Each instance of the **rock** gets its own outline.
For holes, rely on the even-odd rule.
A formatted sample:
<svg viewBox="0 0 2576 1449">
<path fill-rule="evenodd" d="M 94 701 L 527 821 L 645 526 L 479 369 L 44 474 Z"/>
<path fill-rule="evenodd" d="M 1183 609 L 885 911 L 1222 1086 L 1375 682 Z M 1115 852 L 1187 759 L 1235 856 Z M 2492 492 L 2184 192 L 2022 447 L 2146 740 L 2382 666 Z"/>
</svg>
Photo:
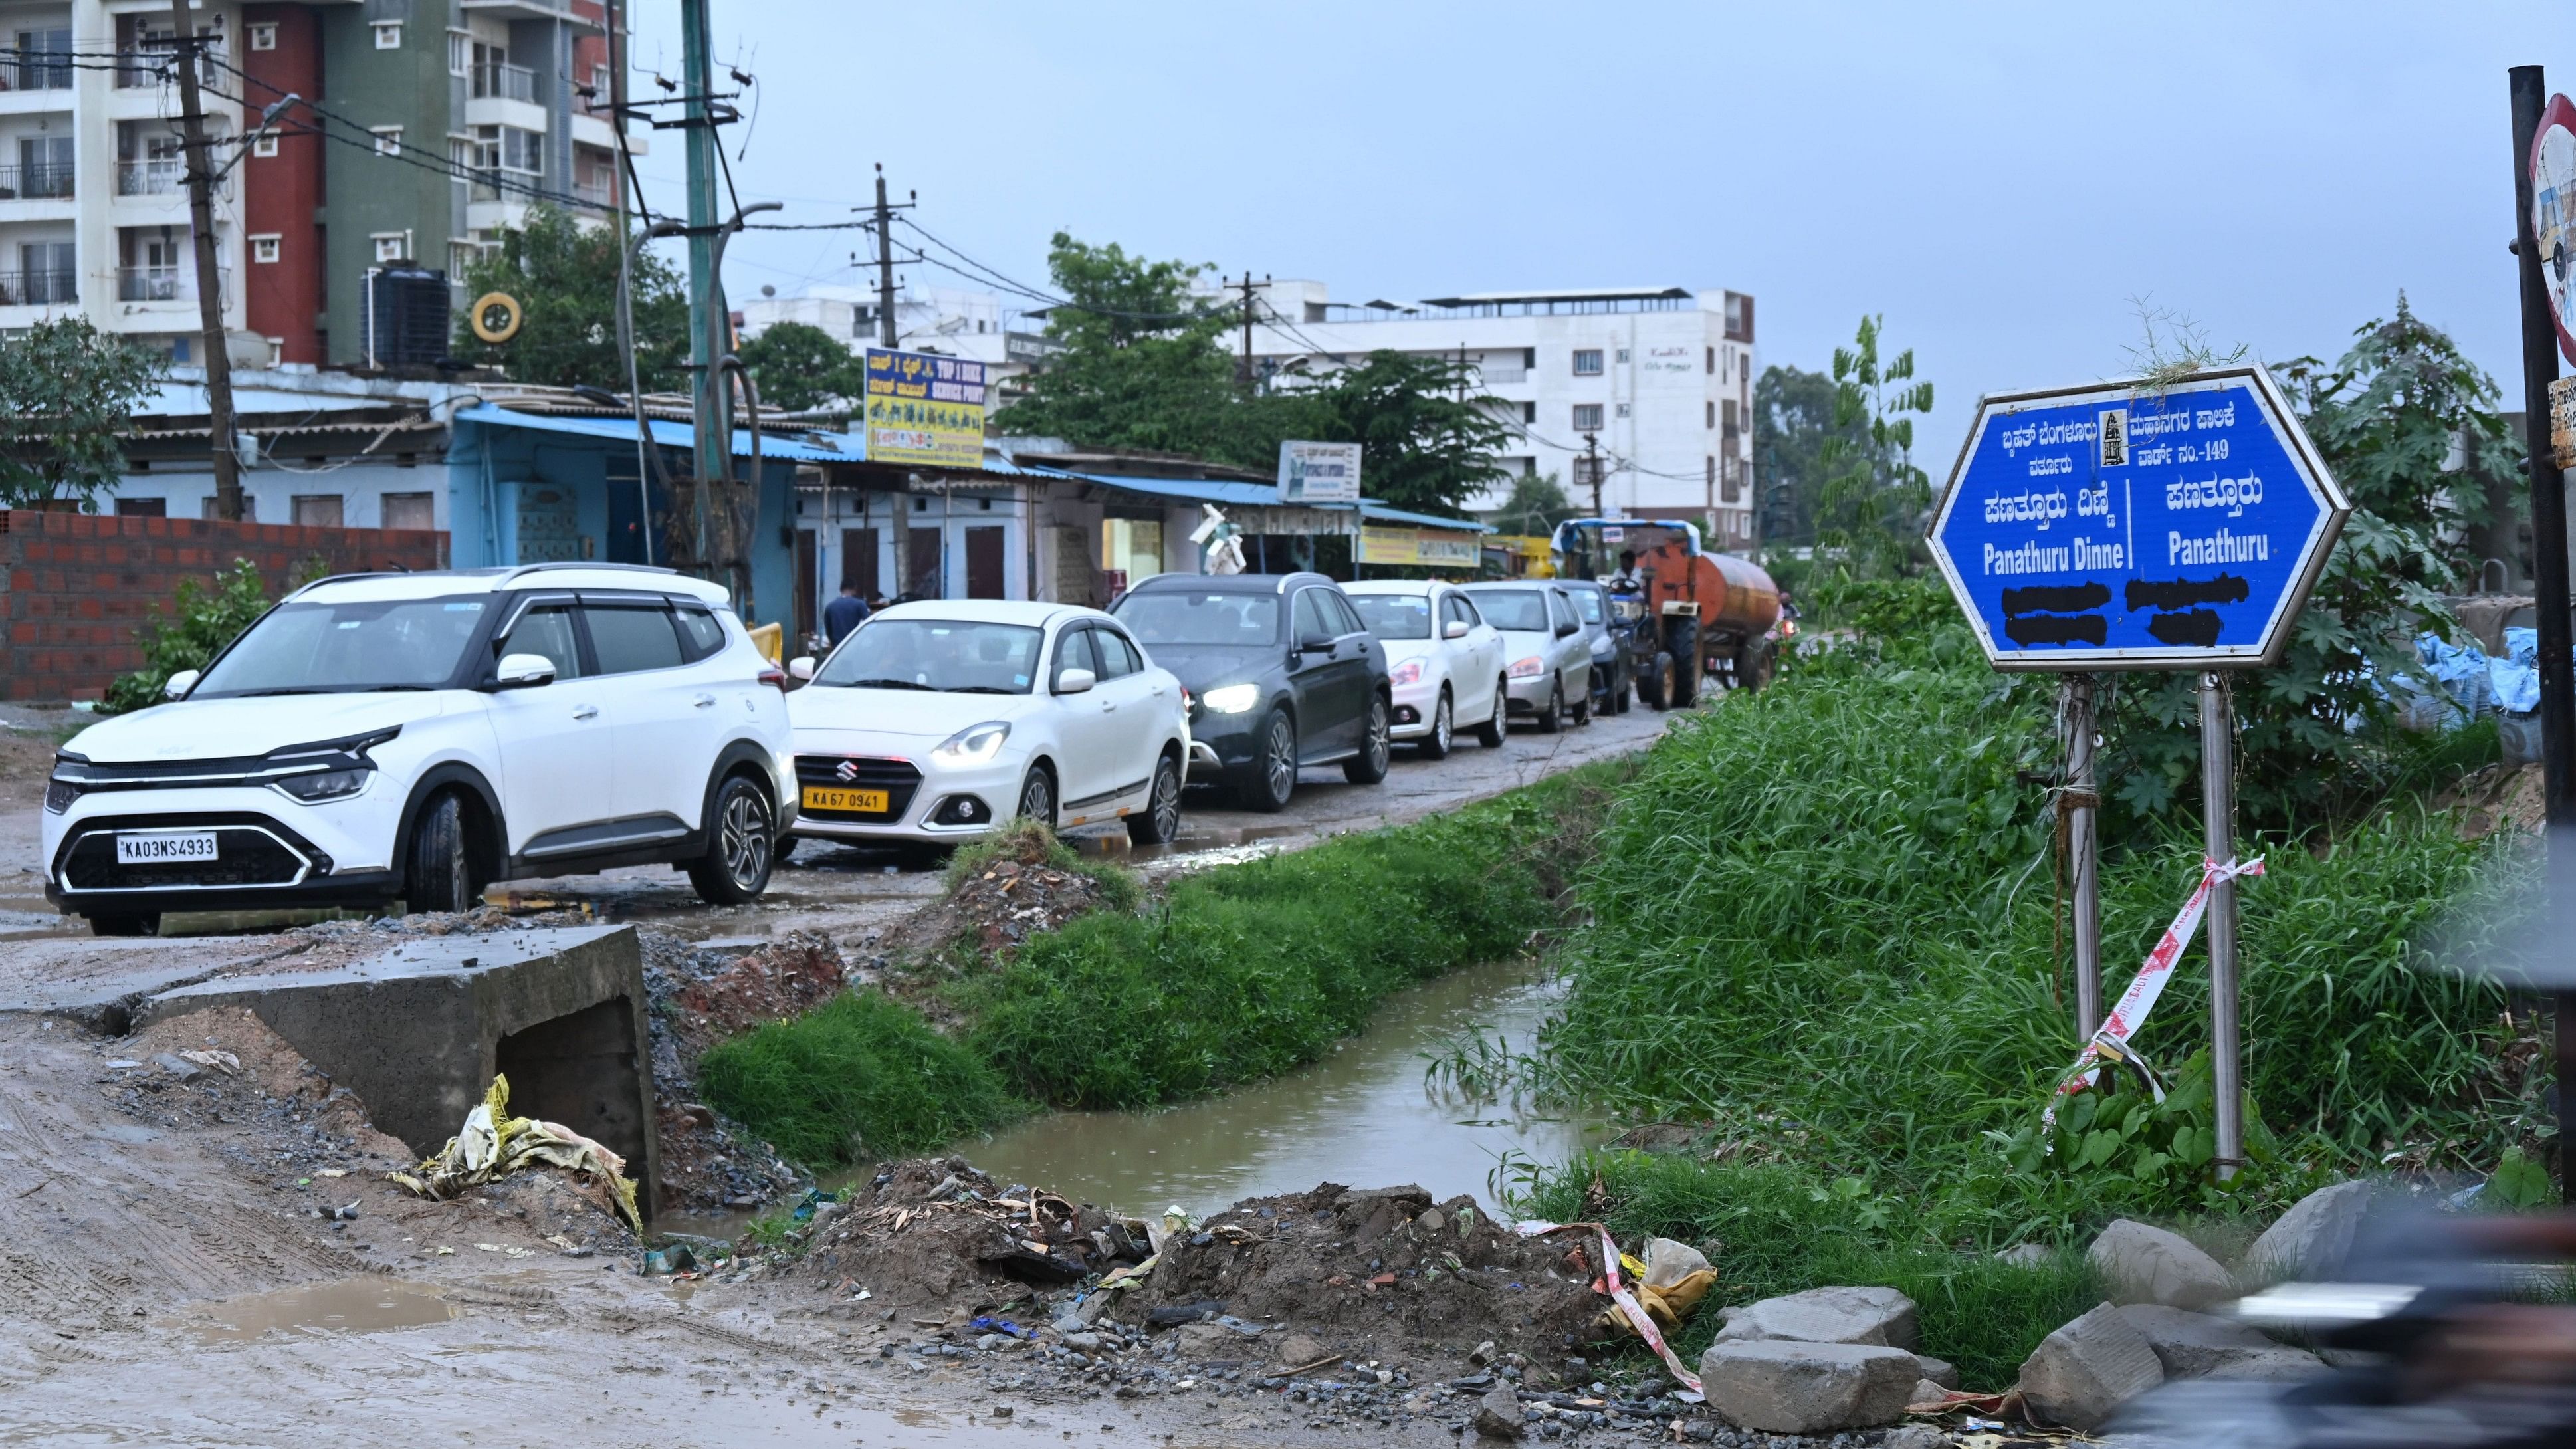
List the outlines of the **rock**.
<svg viewBox="0 0 2576 1449">
<path fill-rule="evenodd" d="M 1919 1336 L 1915 1303 L 1895 1289 L 1871 1287 L 1827 1287 L 1722 1310 L 1726 1326 L 1719 1332 L 1717 1342 L 1785 1340 L 1812 1343 L 1872 1345 L 1912 1350 Z"/>
<path fill-rule="evenodd" d="M 1919 1406 L 1942 1403 L 1948 1390 L 1942 1385 L 1928 1378 L 1918 1380 L 1908 1400 L 1909 1410 Z"/>
<path fill-rule="evenodd" d="M 2123 1218 L 2110 1224 L 2088 1249 L 2087 1258 L 2102 1277 L 2115 1304 L 2151 1303 L 2186 1309 L 2199 1309 L 2237 1297 L 2238 1287 L 2226 1270 L 2199 1248 L 2175 1233 Z"/>
<path fill-rule="evenodd" d="M 2268 1282 L 2329 1274 L 2343 1266 L 2375 1192 L 2367 1182 L 2349 1181 L 2318 1190 L 2301 1199 L 2258 1238 L 2245 1257 L 2245 1273 L 2248 1279 Z"/>
<path fill-rule="evenodd" d="M 1085 1332 L 1089 1326 L 1076 1312 L 1068 1311 L 1053 1320 L 1050 1326 L 1059 1333 L 1069 1336 Z"/>
<path fill-rule="evenodd" d="M 1078 1331 L 1067 1334 L 1064 1341 L 1067 1348 L 1086 1353 L 1098 1352 L 1103 1346 L 1102 1336 L 1096 1332 Z"/>
<path fill-rule="evenodd" d="M 1998 1261 L 2022 1267 L 2037 1268 L 2047 1266 L 2055 1260 L 2056 1252 L 2044 1245 L 2028 1241 L 2000 1251 L 1992 1256 Z"/>
<path fill-rule="evenodd" d="M 1414 1226 L 1424 1233 L 1437 1233 L 1446 1226 L 1446 1217 L 1437 1207 L 1426 1209 L 1414 1219 Z"/>
<path fill-rule="evenodd" d="M 1911 1352 L 1882 1345 L 1742 1339 L 1715 1343 L 1703 1356 L 1700 1368 L 1707 1405 L 1734 1426 L 1771 1433 L 1803 1434 L 1892 1424 L 1902 1416 L 1920 1375 Z"/>
<path fill-rule="evenodd" d="M 1955 1366 L 1947 1361 L 1917 1353 L 1916 1358 L 1920 1376 L 1946 1389 L 1957 1389 L 1959 1382 L 1958 1372 Z"/>
<path fill-rule="evenodd" d="M 1179 1354 L 1183 1359 L 1195 1362 L 1240 1355 L 1246 1342 L 1243 1336 L 1216 1323 L 1196 1323 L 1182 1326 L 1175 1332 Z"/>
<path fill-rule="evenodd" d="M 1497 1349 L 1494 1341 L 1487 1340 L 1479 1343 L 1467 1356 L 1467 1361 L 1470 1367 L 1479 1368 L 1486 1367 L 1494 1361 Z"/>
<path fill-rule="evenodd" d="M 184 1083 L 192 1081 L 205 1074 L 203 1069 L 173 1053 L 165 1052 L 154 1055 L 151 1059 L 153 1065 Z"/>
<path fill-rule="evenodd" d="M 2160 1384 L 2166 1375 L 2151 1343 L 2107 1302 L 2053 1331 L 2022 1365 L 2018 1385 L 2033 1413 L 2043 1420 L 2088 1432 L 2099 1429 L 2121 1403 Z"/>
<path fill-rule="evenodd" d="M 1890 1431 L 1881 1442 L 1880 1449 L 1950 1449 L 1952 1441 L 1948 1435 L 1933 1427 L 1919 1424 L 1908 1424 Z"/>
<path fill-rule="evenodd" d="M 1272 1358 L 1283 1367 L 1293 1368 L 1313 1363 L 1328 1356 L 1330 1351 L 1317 1340 L 1308 1335 L 1293 1332 L 1280 1335 L 1271 1345 Z"/>
<path fill-rule="evenodd" d="M 1497 1386 L 1484 1394 L 1472 1419 L 1472 1425 L 1479 1434 L 1495 1438 L 1516 1439 L 1523 1437 L 1525 1432 L 1523 1415 L 1516 1392 L 1507 1386 Z"/>
<path fill-rule="evenodd" d="M 2168 1378 L 2276 1379 L 2300 1377 L 2324 1371 L 2326 1365 L 2313 1354 L 2276 1343 L 2255 1329 L 2234 1320 L 2157 1305 L 2143 1304 L 2118 1308 L 2118 1315 L 2148 1341 Z"/>
<path fill-rule="evenodd" d="M 1172 1327 L 1195 1322 L 1223 1314 L 1227 1305 L 1219 1300 L 1203 1299 L 1185 1303 L 1168 1305 L 1152 1309 L 1147 1315 L 1148 1325 L 1155 1327 Z"/>
</svg>

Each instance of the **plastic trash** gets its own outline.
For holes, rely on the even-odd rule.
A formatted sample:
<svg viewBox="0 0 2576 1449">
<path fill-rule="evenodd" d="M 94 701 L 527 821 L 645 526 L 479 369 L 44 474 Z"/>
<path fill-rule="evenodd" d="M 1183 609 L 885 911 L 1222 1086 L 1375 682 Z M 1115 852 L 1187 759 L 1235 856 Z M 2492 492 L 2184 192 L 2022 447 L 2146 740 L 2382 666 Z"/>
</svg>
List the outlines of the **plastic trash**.
<svg viewBox="0 0 2576 1449">
<path fill-rule="evenodd" d="M 979 1334 L 995 1333 L 1026 1340 L 1035 1338 L 1035 1331 L 1020 1326 L 1008 1319 L 989 1316 L 977 1316 L 971 1320 L 968 1326 L 969 1331 Z"/>
<path fill-rule="evenodd" d="M 623 1175 L 623 1158 L 601 1144 L 556 1123 L 509 1116 L 507 1077 L 496 1074 L 483 1102 L 470 1111 L 459 1133 L 413 1173 L 395 1172 L 388 1178 L 423 1196 L 444 1200 L 531 1165 L 556 1166 L 575 1172 L 597 1188 L 606 1207 L 640 1234 L 635 1185 Z"/>
<path fill-rule="evenodd" d="M 662 1276 L 694 1271 L 699 1263 L 687 1245 L 677 1244 L 665 1248 L 650 1250 L 644 1254 L 640 1271 L 644 1276 Z"/>
<path fill-rule="evenodd" d="M 2531 627 L 2512 627 L 2502 631 L 2508 661 L 2516 665 L 2536 667 L 2537 657 L 2537 630 Z"/>
</svg>

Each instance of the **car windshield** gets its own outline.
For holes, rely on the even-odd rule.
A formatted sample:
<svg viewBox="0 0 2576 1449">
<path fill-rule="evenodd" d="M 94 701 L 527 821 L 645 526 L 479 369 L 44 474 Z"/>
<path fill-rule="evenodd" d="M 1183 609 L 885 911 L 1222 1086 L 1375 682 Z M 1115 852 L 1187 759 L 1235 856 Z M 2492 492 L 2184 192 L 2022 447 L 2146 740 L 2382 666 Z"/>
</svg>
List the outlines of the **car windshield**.
<svg viewBox="0 0 2576 1449">
<path fill-rule="evenodd" d="M 1590 588 L 1568 588 L 1568 592 L 1575 602 L 1581 617 L 1587 624 L 1599 624 L 1603 622 L 1603 606 L 1601 592 Z"/>
<path fill-rule="evenodd" d="M 1538 590 L 1501 590 L 1474 594 L 1476 605 L 1488 623 L 1500 630 L 1539 633 L 1551 632 L 1544 596 Z"/>
<path fill-rule="evenodd" d="M 1432 637 L 1432 611 L 1429 599 L 1415 596 L 1355 593 L 1348 595 L 1370 632 L 1381 640 L 1424 640 Z"/>
<path fill-rule="evenodd" d="M 285 603 L 265 616 L 208 670 L 191 698 L 437 689 L 455 678 L 490 601 L 485 598 L 433 598 L 382 601 Z"/>
<path fill-rule="evenodd" d="M 1279 641 L 1280 600 L 1276 594 L 1188 591 L 1128 593 L 1111 611 L 1142 642 L 1149 646 L 1204 647 L 1208 646 L 1267 647 Z"/>
<path fill-rule="evenodd" d="M 1031 691 L 1043 636 L 1038 628 L 966 621 L 880 618 L 863 624 L 829 658 L 812 682 L 827 686 L 972 693 L 1025 694 Z"/>
</svg>

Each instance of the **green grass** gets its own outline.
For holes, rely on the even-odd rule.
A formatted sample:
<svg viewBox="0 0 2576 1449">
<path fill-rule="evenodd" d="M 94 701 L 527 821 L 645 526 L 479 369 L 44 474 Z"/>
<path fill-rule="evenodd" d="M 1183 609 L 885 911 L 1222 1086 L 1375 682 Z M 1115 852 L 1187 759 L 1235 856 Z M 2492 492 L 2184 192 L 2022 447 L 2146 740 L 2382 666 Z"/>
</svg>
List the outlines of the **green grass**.
<svg viewBox="0 0 2576 1449">
<path fill-rule="evenodd" d="M 750 1127 L 791 1160 L 817 1167 L 925 1150 L 1008 1123 L 1028 1112 L 997 1071 L 965 1047 L 930 1028 L 917 1013 L 875 992 L 850 992 L 787 1025 L 764 1027 L 708 1051 L 699 1064 L 699 1084 L 709 1103 Z"/>
<path fill-rule="evenodd" d="M 1820 1182 L 1853 1175 L 1902 1200 L 1922 1241 L 2056 1239 L 2111 1215 L 2202 1208 L 2116 1174 L 2015 1174 L 1986 1135 L 2028 1126 L 2075 1049 L 2066 969 L 2053 960 L 2051 828 L 2042 791 L 2017 777 L 2050 764 L 2049 680 L 1999 678 L 1972 660 L 1905 667 L 1799 667 L 1771 691 L 1689 720 L 1624 787 L 1579 894 L 1593 921 L 1563 955 L 1572 986 L 1564 1016 L 1545 1036 L 1540 1078 L 1562 1094 L 1648 1117 L 1710 1117 L 1764 1138 Z M 2287 1193 L 2321 1170 L 2360 1168 L 2390 1143 L 2424 1145 L 2446 1165 L 2490 1165 L 2503 1144 L 2491 1075 L 2503 998 L 2493 989 L 2419 971 L 2424 942 L 2480 862 L 2447 820 L 2402 800 L 2334 837 L 2265 842 L 2268 875 L 2242 887 L 2245 1068 L 2255 1111 L 2281 1135 L 2285 1157 L 2248 1189 Z M 2121 990 L 2198 875 L 2198 839 L 2156 834 L 2115 843 L 2103 862 L 2107 994 Z M 2170 1070 L 2206 1039 L 2205 955 L 2196 943 L 2138 1044 Z"/>
<path fill-rule="evenodd" d="M 1458 968 L 1532 952 L 1563 924 L 1560 895 L 1629 763 L 1600 762 L 1431 820 L 1337 837 L 1311 848 L 1185 875 L 1139 911 L 1112 885 L 1111 905 L 1028 941 L 1007 959 L 958 962 L 955 946 L 933 966 L 939 1003 L 959 1024 L 955 1037 L 940 1034 L 913 1008 L 874 992 L 845 996 L 802 1018 L 762 1027 L 707 1054 L 700 1071 L 709 1101 L 768 1138 L 789 1159 L 815 1166 L 936 1146 L 1014 1119 L 1028 1102 L 1089 1108 L 1150 1106 L 1263 1079 L 1315 1060 L 1362 1027 L 1386 994 Z M 1085 869 L 1043 831 L 1007 838 L 952 866 L 952 880 L 1006 857 Z M 1133 891 L 1125 873 L 1087 868 Z"/>
<path fill-rule="evenodd" d="M 2100 1287 L 2079 1255 L 2060 1252 L 2043 1265 L 2027 1266 L 1999 1262 L 1983 1252 L 1963 1252 L 1912 1243 L 1898 1226 L 1905 1205 L 1879 1198 L 1837 1195 L 1798 1169 L 1781 1166 L 1718 1166 L 1677 1157 L 1610 1151 L 1542 1173 L 1524 1204 L 1538 1217 L 1561 1221 L 1578 1215 L 1585 1187 L 1597 1170 L 1613 1205 L 1606 1223 L 1624 1244 L 1652 1234 L 1719 1249 L 1710 1255 L 1720 1274 L 1720 1286 L 1675 1346 L 1692 1362 L 1722 1326 L 1715 1308 L 1821 1286 L 1884 1286 L 1904 1291 L 1919 1306 L 1922 1351 L 1958 1365 L 1962 1387 L 1998 1391 L 2011 1385 L 2022 1361 L 2048 1333 L 2101 1301 Z"/>
</svg>

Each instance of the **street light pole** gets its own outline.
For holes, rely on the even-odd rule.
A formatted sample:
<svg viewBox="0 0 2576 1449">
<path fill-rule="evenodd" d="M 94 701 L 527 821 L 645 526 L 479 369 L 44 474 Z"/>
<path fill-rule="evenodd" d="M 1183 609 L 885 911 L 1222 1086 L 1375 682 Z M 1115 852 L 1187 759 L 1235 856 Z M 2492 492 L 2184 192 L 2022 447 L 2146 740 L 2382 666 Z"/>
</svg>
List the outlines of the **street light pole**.
<svg viewBox="0 0 2576 1449">
<path fill-rule="evenodd" d="M 201 332 L 217 519 L 239 523 L 244 513 L 226 332 L 223 320 L 220 259 L 215 235 L 212 193 L 215 173 L 204 125 L 198 55 L 200 43 L 195 34 L 187 0 L 172 0 L 174 63 L 177 69 Z"/>
</svg>

